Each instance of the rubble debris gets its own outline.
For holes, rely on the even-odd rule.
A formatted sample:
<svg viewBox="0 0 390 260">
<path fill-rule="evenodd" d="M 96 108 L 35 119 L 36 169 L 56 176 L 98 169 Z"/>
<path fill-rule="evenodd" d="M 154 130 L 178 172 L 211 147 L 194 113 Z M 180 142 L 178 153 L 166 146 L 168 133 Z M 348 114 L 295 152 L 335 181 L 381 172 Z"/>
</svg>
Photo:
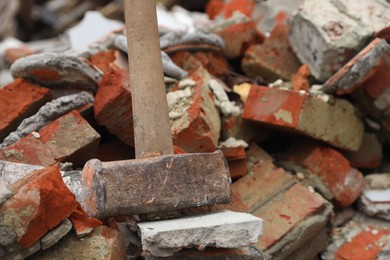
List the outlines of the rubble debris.
<svg viewBox="0 0 390 260">
<path fill-rule="evenodd" d="M 41 240 L 41 246 L 42 250 L 45 250 L 56 244 L 56 243 L 70 232 L 72 228 L 72 224 L 70 220 L 69 219 L 65 219 L 64 221 L 44 236 Z"/>
<path fill-rule="evenodd" d="M 361 50 L 373 35 L 388 26 L 388 11 L 390 4 L 384 0 L 364 1 L 366 0 L 352 1 L 332 1 L 328 0 L 319 2 L 314 0 L 305 0 L 300 7 L 298 12 L 293 18 L 290 33 L 289 31 L 291 45 L 301 62 L 308 65 L 314 77 L 323 82 L 327 80 L 352 58 L 357 52 Z M 370 8 L 370 12 L 366 11 Z"/>
<path fill-rule="evenodd" d="M 264 123 L 269 125 L 282 127 L 284 129 L 290 129 L 309 136 L 313 138 L 327 142 L 337 147 L 348 150 L 354 151 L 358 150 L 362 142 L 364 131 L 363 123 L 355 113 L 352 104 L 345 100 L 339 99 L 334 100 L 334 103 L 328 103 L 314 96 L 297 92 L 259 86 L 252 86 L 250 93 L 243 112 L 243 118 L 252 121 Z"/>
<path fill-rule="evenodd" d="M 150 222 L 142 222 L 138 224 L 140 235 L 141 236 L 143 249 L 155 256 L 168 257 L 185 247 L 197 247 L 201 249 L 210 246 L 220 248 L 238 248 L 246 246 L 256 242 L 262 233 L 263 225 L 262 220 L 249 214 L 241 213 L 237 213 L 229 211 L 221 212 L 182 218 L 173 220 L 169 220 Z"/>
<path fill-rule="evenodd" d="M 172 97 L 175 92 L 168 94 L 168 101 L 169 113 L 171 121 L 171 128 L 174 144 L 188 152 L 214 152 L 218 146 L 218 141 L 220 136 L 221 122 L 218 111 L 215 106 L 211 90 L 209 86 L 210 82 L 213 78 L 204 68 L 199 68 L 188 77 L 196 82 L 196 86 L 187 88 L 183 91 L 189 92 L 188 97 Z"/>
<path fill-rule="evenodd" d="M 390 53 L 390 45 L 384 40 L 377 38 L 368 45 L 343 67 L 326 82 L 322 90 L 326 92 L 335 92 L 339 95 L 350 93 L 357 88 L 368 79 L 375 74 L 377 70 L 379 65 L 382 61 L 382 57 L 387 53 Z"/>
<path fill-rule="evenodd" d="M 101 162 L 97 160 L 92 160 L 87 163 L 82 173 L 82 186 L 85 206 L 90 216 L 104 218 L 125 215 L 131 215 L 160 212 L 210 205 L 218 203 L 228 203 L 230 199 L 230 177 L 226 163 L 218 159 L 223 158 L 222 152 L 218 151 L 213 154 L 188 154 L 167 156 L 117 162 Z M 157 179 L 151 169 L 157 169 L 160 174 Z M 149 164 L 146 168 L 142 163 L 147 161 Z M 218 161 L 219 165 L 212 165 Z"/>
<path fill-rule="evenodd" d="M 52 98 L 52 94 L 50 90 L 41 87 L 22 80 L 21 78 L 11 84 L 0 89 L 0 106 L 1 110 L 0 123 L 0 142 L 9 134 L 17 128 L 24 118 L 32 115 L 39 110 L 38 109 Z"/>
<path fill-rule="evenodd" d="M 301 65 L 300 62 L 292 50 L 288 40 L 289 27 L 286 25 L 280 25 L 275 28 L 270 37 L 265 39 L 263 44 L 251 45 L 245 53 L 245 55 L 242 61 L 242 68 L 246 75 L 252 78 L 259 77 L 271 82 L 281 79 L 290 81 Z"/>
<path fill-rule="evenodd" d="M 47 125 L 39 131 L 40 139 L 31 134 L 23 138 L 14 144 L 0 150 L 0 159 L 14 162 L 45 166 L 53 165 L 58 162 L 69 161 L 77 165 L 81 165 L 89 159 L 93 157 L 99 142 L 100 136 L 81 116 L 77 111 L 72 111 Z"/>
<path fill-rule="evenodd" d="M 29 134 L 40 131 L 43 127 L 47 125 L 51 122 L 68 113 L 74 110 L 79 109 L 88 104 L 94 101 L 92 96 L 84 92 L 76 94 L 70 95 L 58 98 L 52 101 L 47 103 L 40 108 L 36 114 L 23 120 L 16 130 L 8 135 L 3 141 L 0 145 L 0 148 L 3 148 L 15 143 Z"/>
<path fill-rule="evenodd" d="M 359 205 L 361 210 L 369 216 L 374 216 L 381 219 L 390 220 L 390 174 L 381 173 L 383 174 L 371 174 L 365 177 L 366 186 L 360 198 Z"/>
<path fill-rule="evenodd" d="M 350 206 L 360 195 L 363 189 L 363 175 L 356 169 L 352 168 L 348 160 L 340 153 L 334 149 L 311 142 L 301 142 L 297 143 L 287 152 L 286 156 L 287 160 L 294 162 L 304 167 L 313 174 L 318 176 L 322 180 L 324 185 L 328 188 L 333 195 L 337 206 L 342 207 Z"/>
<path fill-rule="evenodd" d="M 11 65 L 11 72 L 14 78 L 24 78 L 50 88 L 51 87 L 79 88 L 84 90 L 96 92 L 97 88 L 103 74 L 95 67 L 91 64 L 75 56 L 65 54 L 47 53 L 38 54 L 19 59 Z"/>
<path fill-rule="evenodd" d="M 45 251 L 36 255 L 31 259 L 49 259 L 58 260 L 65 259 L 74 260 L 82 258 L 83 259 L 115 259 L 122 260 L 126 259 L 126 250 L 124 247 L 123 239 L 118 231 L 104 226 L 96 228 L 88 237 L 82 239 L 78 239 L 71 234 L 67 236 L 56 245 Z"/>
</svg>

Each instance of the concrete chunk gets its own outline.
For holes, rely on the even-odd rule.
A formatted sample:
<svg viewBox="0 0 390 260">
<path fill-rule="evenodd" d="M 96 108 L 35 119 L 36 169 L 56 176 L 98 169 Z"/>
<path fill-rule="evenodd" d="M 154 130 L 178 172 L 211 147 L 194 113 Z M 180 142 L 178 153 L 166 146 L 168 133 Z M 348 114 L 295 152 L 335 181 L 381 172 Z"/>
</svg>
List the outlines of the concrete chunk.
<svg viewBox="0 0 390 260">
<path fill-rule="evenodd" d="M 29 56 L 18 60 L 11 66 L 11 73 L 16 78 L 24 78 L 39 83 L 44 86 L 49 87 L 81 88 L 82 89 L 96 91 L 99 83 L 102 77 L 102 73 L 92 65 L 75 56 L 66 54 L 44 53 Z"/>
<path fill-rule="evenodd" d="M 359 51 L 363 48 L 371 36 L 388 26 L 389 20 L 389 12 L 390 4 L 384 0 L 328 0 L 322 1 L 310 0 L 306 0 L 301 6 L 298 13 L 293 17 L 290 34 L 290 41 L 293 48 L 297 55 L 303 63 L 308 64 L 314 76 L 321 81 L 325 81 L 336 72 Z"/>
<path fill-rule="evenodd" d="M 61 239 L 69 233 L 72 228 L 72 224 L 70 220 L 69 219 L 65 219 L 62 223 L 53 229 L 48 232 L 41 240 L 41 246 L 43 250 L 45 250 L 49 248 L 55 244 Z"/>
<path fill-rule="evenodd" d="M 229 211 L 220 212 L 178 219 L 143 223 L 138 224 L 140 231 L 142 241 L 143 249 L 150 252 L 153 256 L 170 256 L 184 247 L 194 247 L 203 248 L 210 246 L 220 248 L 237 248 L 249 245 L 256 242 L 262 233 L 263 221 L 249 214 L 241 213 L 236 213 Z"/>
</svg>

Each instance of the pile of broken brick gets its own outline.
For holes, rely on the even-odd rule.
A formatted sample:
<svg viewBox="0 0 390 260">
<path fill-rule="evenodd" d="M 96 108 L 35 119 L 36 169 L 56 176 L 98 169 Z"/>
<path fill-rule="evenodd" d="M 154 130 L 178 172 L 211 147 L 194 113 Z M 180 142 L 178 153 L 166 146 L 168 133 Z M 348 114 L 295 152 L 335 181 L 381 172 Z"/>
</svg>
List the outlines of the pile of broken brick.
<svg viewBox="0 0 390 260">
<path fill-rule="evenodd" d="M 122 22 L 108 27 L 113 32 L 79 43 L 76 29 L 76 40 L 51 39 L 48 52 L 33 43 L 8 40 L 0 43 L 1 67 L 0 92 L 0 259 L 143 259 L 390 259 L 390 170 L 387 151 L 390 139 L 390 3 L 385 0 L 304 0 L 294 1 L 210 0 L 206 7 L 207 14 L 193 13 L 177 6 L 170 9 L 158 6 L 160 38 L 171 129 L 176 154 L 222 152 L 228 164 L 230 175 L 184 176 L 143 176 L 139 173 L 129 173 L 118 197 L 90 187 L 97 177 L 91 174 L 91 168 L 106 176 L 105 166 L 114 161 L 134 159 L 134 143 L 132 98 L 127 58 L 127 44 Z M 104 25 L 113 23 L 91 12 L 79 25 L 86 26 L 97 19 Z M 95 208 L 103 200 L 106 207 Z"/>
</svg>

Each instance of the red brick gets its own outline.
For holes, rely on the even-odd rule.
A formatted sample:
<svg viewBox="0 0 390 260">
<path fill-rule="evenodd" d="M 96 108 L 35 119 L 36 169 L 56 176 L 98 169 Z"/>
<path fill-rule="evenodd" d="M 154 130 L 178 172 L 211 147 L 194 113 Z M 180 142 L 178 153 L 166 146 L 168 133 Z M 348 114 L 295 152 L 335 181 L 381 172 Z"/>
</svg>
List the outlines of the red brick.
<svg viewBox="0 0 390 260">
<path fill-rule="evenodd" d="M 95 98 L 94 107 L 95 118 L 99 124 L 105 126 L 111 134 L 115 135 L 126 144 L 134 147 L 134 133 L 133 124 L 132 101 L 130 86 L 130 79 L 129 72 L 119 68 L 114 65 L 111 65 L 110 69 L 105 73 L 101 82 L 100 82 L 98 91 Z"/>
<path fill-rule="evenodd" d="M 353 152 L 345 153 L 346 158 L 347 158 L 353 167 L 360 168 L 369 168 L 374 169 L 379 167 L 382 161 L 383 155 L 382 150 L 382 145 L 379 140 L 377 134 L 372 134 L 366 133 L 363 138 L 363 142 L 360 148 L 357 152 Z"/>
<path fill-rule="evenodd" d="M 24 57 L 31 55 L 36 53 L 36 52 L 26 47 L 21 47 L 17 48 L 10 48 L 6 50 L 4 54 L 7 61 L 11 64 L 17 60 Z"/>
<path fill-rule="evenodd" d="M 135 152 L 133 148 L 129 146 L 118 140 L 115 141 L 107 142 L 100 144 L 100 145 L 97 150 L 94 158 L 98 159 L 102 161 L 114 161 L 125 160 L 134 159 L 135 157 Z"/>
<path fill-rule="evenodd" d="M 63 181 L 58 166 L 52 166 L 41 170 L 35 171 L 26 177 L 9 186 L 15 194 L 3 204 L 1 205 L 0 210 L 2 217 L 1 222 L 15 232 L 17 241 L 22 247 L 27 248 L 31 246 L 41 238 L 45 233 L 59 224 L 65 219 L 70 216 L 77 206 L 75 197 L 66 186 Z"/>
<path fill-rule="evenodd" d="M 390 87 L 390 76 L 388 72 L 390 69 L 390 55 L 386 54 L 381 59 L 376 70 L 376 71 L 369 80 L 365 81 L 361 86 L 367 93 L 372 99 L 375 99 L 382 95 L 385 91 L 387 89 Z"/>
<path fill-rule="evenodd" d="M 206 6 L 206 12 L 210 18 L 211 19 L 213 19 L 217 17 L 222 11 L 225 5 L 223 0 L 210 0 Z"/>
<path fill-rule="evenodd" d="M 318 176 L 333 194 L 337 205 L 341 207 L 346 207 L 351 205 L 360 195 L 363 189 L 364 179 L 362 174 L 351 166 L 348 160 L 339 152 L 334 149 L 312 142 L 299 142 L 289 150 L 286 156 L 287 160 L 291 161 L 306 168 L 312 173 Z"/>
<path fill-rule="evenodd" d="M 366 231 L 362 231 L 357 235 L 349 242 L 348 242 L 336 251 L 335 260 L 341 260 L 370 259 L 377 259 L 378 255 L 382 250 L 383 247 L 387 245 L 390 241 L 390 230 L 379 230 L 370 228 Z"/>
<path fill-rule="evenodd" d="M 310 192 L 304 187 L 299 184 L 296 184 L 288 190 L 272 200 L 266 205 L 255 212 L 253 214 L 263 219 L 264 221 L 264 231 L 263 235 L 259 240 L 257 247 L 262 250 L 266 250 L 279 241 L 289 232 L 295 227 L 297 226 L 307 218 L 314 215 L 319 214 L 326 208 L 327 202 L 320 195 Z"/>
<path fill-rule="evenodd" d="M 90 62 L 98 68 L 104 73 L 108 72 L 110 69 L 110 64 L 114 62 L 116 58 L 115 54 L 115 50 L 109 49 L 111 50 L 106 51 L 102 51 L 95 54 L 91 56 L 90 61 Z"/>
<path fill-rule="evenodd" d="M 93 157 L 96 151 L 100 138 L 99 134 L 85 121 L 77 111 L 73 111 L 59 118 L 40 130 L 38 138 L 31 134 L 12 145 L 5 148 L 0 151 L 0 158 L 7 161 L 45 166 L 52 165 L 58 162 L 72 162 L 76 165 L 83 165 L 85 162 Z"/>
<path fill-rule="evenodd" d="M 300 133 L 329 143 L 334 146 L 347 150 L 356 151 L 358 150 L 362 142 L 364 131 L 364 126 L 361 120 L 355 113 L 354 107 L 348 102 L 344 100 L 338 99 L 331 103 L 326 102 L 319 98 L 308 94 L 301 94 L 299 92 L 259 86 L 253 85 L 250 91 L 248 99 L 245 105 L 242 117 L 247 120 L 263 123 L 268 125 L 281 127 L 286 130 L 293 130 Z"/>
<path fill-rule="evenodd" d="M 230 172 L 231 177 L 232 179 L 236 179 L 242 177 L 246 175 L 248 171 L 247 166 L 246 156 L 245 149 L 244 147 L 236 147 L 232 148 L 223 148 L 221 149 L 224 155 L 227 160 Z"/>
<path fill-rule="evenodd" d="M 208 85 L 209 80 L 211 80 L 211 76 L 205 69 L 201 68 L 192 73 L 189 77 L 197 83 L 192 89 L 192 96 L 188 98 L 189 104 L 183 104 L 183 106 L 187 106 L 187 109 L 181 117 L 171 121 L 171 128 L 174 144 L 188 152 L 212 152 L 216 150 L 220 136 L 221 124 L 219 114 L 214 104 L 213 95 Z"/>
<path fill-rule="evenodd" d="M 237 58 L 241 57 L 250 46 L 256 44 L 260 44 L 264 42 L 265 36 L 257 30 L 257 25 L 254 21 L 245 22 L 231 25 L 225 28 L 213 32 L 218 35 L 224 40 L 225 44 L 225 51 L 224 49 L 225 55 L 229 58 Z"/>
<path fill-rule="evenodd" d="M 232 185 L 232 201 L 229 207 L 233 210 L 237 210 L 251 213 L 252 212 L 263 205 L 269 200 L 274 197 L 279 193 L 291 187 L 296 182 L 293 176 L 288 174 L 281 168 L 277 168 L 273 163 L 272 158 L 261 149 L 259 148 L 251 147 L 250 150 L 252 150 L 250 156 L 255 158 L 248 158 L 255 165 L 251 168 L 249 168 L 250 173 L 241 178 Z"/>
<path fill-rule="evenodd" d="M 30 83 L 22 79 L 16 79 L 12 84 L 0 89 L 0 140 L 3 140 L 6 136 L 17 128 L 22 121 L 24 119 L 35 114 L 39 109 L 43 105 L 51 100 L 52 95 L 50 90 Z"/>
<path fill-rule="evenodd" d="M 226 1 L 223 3 L 225 1 L 216 0 L 209 2 L 207 8 L 206 6 L 206 10 L 210 17 L 213 18 L 219 15 L 221 15 L 225 18 L 229 18 L 233 16 L 234 12 L 239 12 L 244 14 L 249 17 L 251 17 L 255 7 L 255 1 L 251 0 L 232 0 Z"/>
<path fill-rule="evenodd" d="M 88 215 L 83 209 L 79 203 L 78 203 L 77 207 L 69 217 L 73 225 L 73 227 L 78 237 L 84 236 L 89 234 L 90 233 L 96 228 L 101 225 L 103 224 L 100 220 L 92 218 L 89 218 Z"/>
<path fill-rule="evenodd" d="M 206 50 L 202 51 L 180 51 L 170 54 L 170 56 L 174 63 L 185 70 L 192 71 L 202 67 L 206 68 L 211 74 L 219 78 L 223 78 L 226 77 L 226 74 L 229 74 L 230 68 L 229 64 L 227 60 L 221 51 L 208 51 Z M 192 47 L 196 50 L 197 46 L 196 45 Z"/>
<path fill-rule="evenodd" d="M 270 82 L 272 82 L 281 79 L 290 81 L 299 68 L 301 64 L 290 46 L 288 38 L 288 32 L 289 28 L 288 25 L 277 25 L 275 28 L 270 37 L 265 40 L 263 44 L 251 46 L 246 52 L 242 62 L 242 68 L 246 75 L 252 78 L 260 77 Z"/>
<path fill-rule="evenodd" d="M 299 68 L 297 72 L 294 76 L 292 80 L 293 82 L 293 88 L 296 92 L 297 91 L 303 90 L 309 92 L 310 88 L 310 83 L 308 78 L 311 75 L 310 68 L 305 64 Z"/>
</svg>

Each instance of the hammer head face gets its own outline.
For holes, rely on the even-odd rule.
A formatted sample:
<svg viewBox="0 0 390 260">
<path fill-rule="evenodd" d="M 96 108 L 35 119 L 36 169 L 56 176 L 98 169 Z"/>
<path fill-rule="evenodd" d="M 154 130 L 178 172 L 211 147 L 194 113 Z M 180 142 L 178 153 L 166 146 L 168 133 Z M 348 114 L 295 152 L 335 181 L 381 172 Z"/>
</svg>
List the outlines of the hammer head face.
<svg viewBox="0 0 390 260">
<path fill-rule="evenodd" d="M 95 159 L 90 161 L 85 165 L 82 175 L 82 183 L 84 206 L 91 217 L 104 218 L 118 216 L 143 214 L 176 210 L 208 205 L 229 203 L 231 195 L 231 179 L 227 163 L 222 153 L 218 151 L 214 153 L 171 155 L 142 159 L 112 162 L 102 162 Z"/>
</svg>

